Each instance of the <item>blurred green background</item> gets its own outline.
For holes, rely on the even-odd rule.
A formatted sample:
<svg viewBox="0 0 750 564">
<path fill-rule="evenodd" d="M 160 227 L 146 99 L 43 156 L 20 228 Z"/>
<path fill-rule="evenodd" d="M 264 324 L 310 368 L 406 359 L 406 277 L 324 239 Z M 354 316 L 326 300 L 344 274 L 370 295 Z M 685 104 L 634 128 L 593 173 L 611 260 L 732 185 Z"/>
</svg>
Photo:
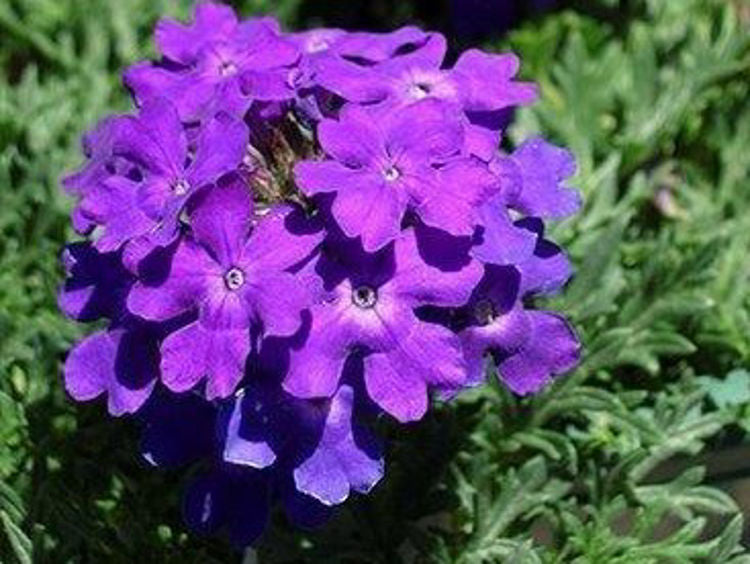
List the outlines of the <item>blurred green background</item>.
<svg viewBox="0 0 750 564">
<path fill-rule="evenodd" d="M 493 383 L 449 406 L 439 406 L 425 421 L 403 428 L 382 424 L 389 441 L 387 477 L 372 496 L 350 501 L 324 530 L 308 533 L 291 530 L 280 515 L 246 562 L 448 562 L 579 563 L 750 562 L 741 543 L 750 502 L 746 477 L 750 475 L 750 179 L 750 4 L 741 0 L 592 0 L 588 1 L 414 0 L 246 0 L 235 4 L 242 16 L 272 12 L 291 30 L 327 24 L 376 30 L 413 22 L 448 34 L 454 52 L 471 45 L 520 53 L 523 77 L 541 84 L 541 103 L 519 113 L 506 142 L 509 146 L 538 131 L 575 152 L 581 169 L 575 181 L 586 197 L 583 213 L 552 228 L 552 236 L 569 249 L 579 272 L 565 294 L 551 303 L 571 316 L 586 345 L 583 366 L 538 397 L 518 402 Z M 62 276 L 57 258 L 64 242 L 75 238 L 66 216 L 71 203 L 58 191 L 60 174 L 80 164 L 79 135 L 108 113 L 130 108 L 118 73 L 134 60 L 155 55 L 150 34 L 156 19 L 165 15 L 188 17 L 190 3 L 161 0 L 0 0 L 0 563 L 238 562 L 244 557 L 219 540 L 186 535 L 181 523 L 179 497 L 184 473 L 156 472 L 138 458 L 136 425 L 108 417 L 101 402 L 77 407 L 65 399 L 59 376 L 64 353 L 85 330 L 60 318 L 54 294 Z"/>
</svg>

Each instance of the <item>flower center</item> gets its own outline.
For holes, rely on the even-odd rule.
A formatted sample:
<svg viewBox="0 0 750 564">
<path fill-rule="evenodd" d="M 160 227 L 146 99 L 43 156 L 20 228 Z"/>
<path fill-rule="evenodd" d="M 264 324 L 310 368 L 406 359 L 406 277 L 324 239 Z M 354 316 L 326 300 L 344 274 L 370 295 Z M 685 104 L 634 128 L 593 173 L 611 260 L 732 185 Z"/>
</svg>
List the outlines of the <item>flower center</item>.
<svg viewBox="0 0 750 564">
<path fill-rule="evenodd" d="M 190 187 L 189 183 L 184 179 L 180 179 L 174 182 L 172 186 L 173 192 L 176 196 L 182 196 L 186 194 Z"/>
<path fill-rule="evenodd" d="M 316 53 L 324 51 L 329 48 L 329 43 L 327 40 L 320 38 L 315 38 L 309 42 L 307 46 L 308 53 Z"/>
<path fill-rule="evenodd" d="M 237 267 L 233 267 L 225 273 L 224 277 L 224 281 L 227 288 L 232 291 L 236 291 L 245 284 L 245 276 L 243 271 Z"/>
<path fill-rule="evenodd" d="M 218 69 L 220 76 L 224 77 L 232 75 L 237 72 L 237 68 L 235 64 L 230 60 L 228 61 L 222 61 L 219 66 Z"/>
<path fill-rule="evenodd" d="M 482 325 L 487 325 L 493 322 L 498 316 L 493 303 L 488 299 L 482 299 L 474 306 L 474 315 L 477 322 Z"/>
<path fill-rule="evenodd" d="M 395 166 L 391 165 L 383 171 L 383 175 L 386 181 L 391 182 L 395 181 L 401 176 L 401 172 Z"/>
<path fill-rule="evenodd" d="M 369 286 L 364 285 L 356 288 L 352 293 L 352 301 L 354 305 L 362 309 L 369 309 L 375 306 L 377 302 L 377 293 L 375 289 Z"/>
<path fill-rule="evenodd" d="M 413 84 L 409 87 L 409 92 L 410 96 L 416 99 L 422 99 L 426 97 L 430 94 L 431 90 L 431 86 L 426 83 L 421 82 Z"/>
</svg>

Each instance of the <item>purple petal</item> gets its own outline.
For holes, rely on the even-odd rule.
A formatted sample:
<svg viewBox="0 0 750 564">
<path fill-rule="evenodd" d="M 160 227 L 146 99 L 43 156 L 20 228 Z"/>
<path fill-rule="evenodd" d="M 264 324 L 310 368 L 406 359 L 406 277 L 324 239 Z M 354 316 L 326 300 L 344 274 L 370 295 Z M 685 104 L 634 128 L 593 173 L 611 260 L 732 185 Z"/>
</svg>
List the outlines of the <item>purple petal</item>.
<svg viewBox="0 0 750 564">
<path fill-rule="evenodd" d="M 137 195 L 138 184 L 123 177 L 113 176 L 100 185 L 100 190 L 90 194 L 80 203 L 80 210 L 97 224 L 103 226 L 103 231 L 94 243 L 99 252 L 110 252 L 118 250 L 124 243 L 151 230 L 156 223 L 139 208 Z"/>
<path fill-rule="evenodd" d="M 543 237 L 543 225 L 541 220 L 537 218 L 524 218 L 515 224 L 528 233 L 538 236 L 533 254 L 524 261 L 519 263 L 517 267 L 521 273 L 521 293 L 525 295 L 532 294 L 547 294 L 557 291 L 565 285 L 572 275 L 572 267 L 564 251 L 557 245 Z"/>
<path fill-rule="evenodd" d="M 371 103 L 383 100 L 388 96 L 389 89 L 382 79 L 383 77 L 371 67 L 363 67 L 341 58 L 334 56 L 322 58 L 315 63 L 314 83 L 352 103 Z"/>
<path fill-rule="evenodd" d="M 294 478 L 297 489 L 327 505 L 334 505 L 344 502 L 351 490 L 368 493 L 382 477 L 384 463 L 374 438 L 362 429 L 356 438 L 352 415 L 354 399 L 354 390 L 348 386 L 342 386 L 330 402 L 322 435 L 313 453 L 294 470 Z"/>
<path fill-rule="evenodd" d="M 206 247 L 221 265 L 228 268 L 236 264 L 239 259 L 251 226 L 253 204 L 251 191 L 239 177 L 226 185 L 217 185 L 204 190 L 192 199 L 189 206 L 190 221 L 196 240 Z"/>
<path fill-rule="evenodd" d="M 162 321 L 170 319 L 195 307 L 207 292 L 208 283 L 212 279 L 222 277 L 223 273 L 202 247 L 188 239 L 183 239 L 172 249 L 165 249 L 150 258 L 146 265 L 142 265 L 142 279 L 134 285 L 128 297 L 127 306 L 132 313 L 149 320 Z M 168 271 L 164 273 L 165 265 Z"/>
<path fill-rule="evenodd" d="M 339 121 L 327 119 L 322 121 L 318 127 L 318 135 L 321 146 L 330 157 L 350 168 L 358 168 L 372 164 L 374 160 L 383 153 L 382 142 L 382 135 L 372 115 L 363 109 L 356 106 L 347 106 L 342 110 Z"/>
<path fill-rule="evenodd" d="M 332 206 L 332 213 L 336 221 L 344 233 L 349 237 L 361 236 L 362 244 L 366 252 L 374 252 L 382 248 L 395 238 L 400 231 L 401 219 L 406 209 L 406 204 L 400 196 L 387 186 L 384 181 L 374 181 L 351 185 L 346 189 L 338 192 Z M 363 177 L 359 177 L 363 180 L 370 180 Z"/>
<path fill-rule="evenodd" d="M 195 322 L 169 335 L 161 345 L 162 359 L 161 364 L 162 380 L 169 389 L 175 392 L 182 392 L 192 389 L 203 380 L 207 380 L 205 395 L 207 399 L 223 398 L 233 393 L 244 374 L 246 359 L 250 349 L 250 338 L 248 330 L 210 330 L 202 326 L 200 322 Z"/>
<path fill-rule="evenodd" d="M 184 129 L 174 106 L 167 100 L 163 98 L 155 98 L 150 100 L 142 106 L 139 113 L 138 120 L 149 138 L 158 148 L 161 153 L 161 157 L 165 163 L 165 167 L 172 171 L 181 171 L 187 156 L 187 141 Z"/>
<path fill-rule="evenodd" d="M 240 25 L 240 32 L 236 40 L 236 45 L 241 55 L 244 68 L 258 70 L 265 70 L 292 65 L 298 60 L 300 53 L 294 42 L 280 36 L 278 32 L 278 25 L 275 21 L 268 18 L 256 20 L 247 20 Z"/>
<path fill-rule="evenodd" d="M 386 130 L 386 147 L 388 155 L 410 155 L 414 158 L 434 161 L 444 159 L 459 153 L 463 146 L 464 136 L 462 123 L 452 106 L 435 99 L 428 98 L 397 111 L 387 112 L 383 117 Z"/>
<path fill-rule="evenodd" d="M 575 160 L 570 152 L 552 145 L 539 138 L 525 142 L 509 157 L 514 160 L 521 169 L 522 187 L 517 197 L 508 203 L 525 214 L 547 218 L 559 218 L 566 217 L 574 213 L 581 207 L 580 193 L 565 186 L 564 181 L 575 173 Z"/>
<path fill-rule="evenodd" d="M 534 234 L 513 224 L 504 203 L 504 198 L 496 198 L 482 206 L 477 213 L 480 227 L 478 243 L 471 249 L 472 256 L 485 263 L 498 264 L 516 264 L 530 258 L 536 245 L 536 238 Z"/>
<path fill-rule="evenodd" d="M 58 304 L 66 315 L 79 321 L 93 321 L 102 317 L 113 319 L 121 315 L 125 298 L 133 282 L 133 278 L 123 267 L 120 261 L 120 255 L 115 253 L 100 253 L 89 243 L 74 243 L 66 246 L 61 258 L 66 270 L 66 279 L 58 295 Z"/>
<path fill-rule="evenodd" d="M 222 113 L 209 121 L 202 130 L 198 138 L 195 158 L 186 172 L 190 184 L 196 188 L 208 183 L 212 183 L 222 176 L 236 169 L 242 160 L 245 153 L 248 135 L 248 128 L 242 121 L 227 114 Z"/>
<path fill-rule="evenodd" d="M 276 461 L 276 455 L 271 444 L 269 444 L 268 438 L 254 431 L 251 419 L 257 417 L 253 404 L 250 409 L 243 409 L 246 401 L 244 394 L 235 399 L 231 408 L 231 414 L 228 421 L 222 456 L 224 461 L 234 464 L 260 469 L 268 467 Z M 258 424 L 261 428 L 263 424 L 261 420 Z"/>
<path fill-rule="evenodd" d="M 345 320 L 340 309 L 326 305 L 311 307 L 312 320 L 303 343 L 290 351 L 290 362 L 289 369 L 283 384 L 284 389 L 292 395 L 301 398 L 331 397 L 335 392 L 352 344 L 356 343 L 357 336 L 357 328 Z"/>
<path fill-rule="evenodd" d="M 378 179 L 374 174 L 356 169 L 349 168 L 336 161 L 330 160 L 326 161 L 301 161 L 296 164 L 294 170 L 296 182 L 303 193 L 310 196 L 323 192 L 334 192 L 355 186 L 371 183 Z"/>
<path fill-rule="evenodd" d="M 384 33 L 360 32 L 348 33 L 337 41 L 333 47 L 335 51 L 343 57 L 377 63 L 392 57 L 405 48 L 412 47 L 416 50 L 424 47 L 428 40 L 433 34 L 429 34 L 413 26 L 406 26 L 390 32 Z"/>
<path fill-rule="evenodd" d="M 265 333 L 270 335 L 285 336 L 290 336 L 297 332 L 302 324 L 301 311 L 311 305 L 311 295 L 295 276 L 286 272 L 265 272 L 259 271 L 248 286 L 245 296 L 255 318 L 262 323 Z"/>
<path fill-rule="evenodd" d="M 294 95 L 293 80 L 295 76 L 296 68 L 289 69 L 285 67 L 280 68 L 266 71 L 260 71 L 250 70 L 243 73 L 241 77 L 241 89 L 244 94 L 254 100 L 269 101 L 281 101 L 293 99 Z"/>
<path fill-rule="evenodd" d="M 551 380 L 552 376 L 564 373 L 575 367 L 580 357 L 580 344 L 573 330 L 564 318 L 552 313 L 536 311 L 527 311 L 532 328 L 524 346 L 519 349 L 517 353 L 510 356 L 501 361 L 498 366 L 498 376 L 515 394 L 524 395 L 537 392 Z"/>
<path fill-rule="evenodd" d="M 421 195 L 418 211 L 421 219 L 427 224 L 444 230 L 456 236 L 467 236 L 472 234 L 478 222 L 478 210 L 485 202 L 500 190 L 500 185 L 485 165 L 466 159 L 449 163 L 439 171 L 439 190 Z"/>
<path fill-rule="evenodd" d="M 237 18 L 231 7 L 221 4 L 210 2 L 201 2 L 196 5 L 194 18 L 191 24 L 186 25 L 170 19 L 162 19 L 156 24 L 155 37 L 158 48 L 162 55 L 173 61 L 186 65 L 194 63 L 198 52 L 206 42 L 216 40 L 230 35 L 237 26 Z"/>
<path fill-rule="evenodd" d="M 107 395 L 109 413 L 115 416 L 137 412 L 151 394 L 158 374 L 158 351 L 155 340 L 147 332 L 122 329 L 114 329 L 93 334 L 75 347 L 70 353 L 65 364 L 65 387 L 69 394 L 78 401 L 86 401 L 94 399 L 103 393 Z"/>
<path fill-rule="evenodd" d="M 429 240 L 425 242 L 427 249 L 423 251 L 418 247 L 416 234 L 412 228 L 403 232 L 396 242 L 395 248 L 397 268 L 395 278 L 399 295 L 414 305 L 430 304 L 444 306 L 460 306 L 467 302 L 473 289 L 483 276 L 483 268 L 478 262 L 468 259 L 457 268 L 454 264 L 444 263 L 442 268 L 426 263 L 423 257 L 423 252 L 439 256 L 449 254 L 446 250 L 452 243 L 459 246 L 458 251 L 460 252 L 460 244 L 450 240 L 440 239 L 440 247 L 431 246 Z"/>
<path fill-rule="evenodd" d="M 516 353 L 528 340 L 532 329 L 531 321 L 525 310 L 520 305 L 502 313 L 493 321 L 485 325 L 479 325 L 468 327 L 459 334 L 467 367 L 469 385 L 474 385 L 483 381 L 485 373 L 484 355 L 490 351 L 499 351 L 505 356 Z"/>
<path fill-rule="evenodd" d="M 244 249 L 242 261 L 249 266 L 256 265 L 261 270 L 286 270 L 296 265 L 309 257 L 322 241 L 324 234 L 314 222 L 307 220 L 299 209 L 284 205 L 280 205 L 270 209 L 267 214 L 258 221 Z"/>
<path fill-rule="evenodd" d="M 365 357 L 365 380 L 368 394 L 374 402 L 401 422 L 419 420 L 426 413 L 428 403 L 427 390 L 428 384 L 443 387 L 454 387 L 466 381 L 466 366 L 460 351 L 460 342 L 457 336 L 441 326 L 420 322 L 406 339 L 402 340 L 399 347 L 387 352 L 371 354 Z"/>
<path fill-rule="evenodd" d="M 533 83 L 513 82 L 512 79 L 518 71 L 519 61 L 515 55 L 511 54 L 498 55 L 485 53 L 476 49 L 470 49 L 462 54 L 453 69 L 453 77 L 459 84 L 464 100 L 464 108 L 469 111 L 493 111 L 516 105 L 527 105 L 533 103 L 537 96 L 537 89 Z"/>
</svg>

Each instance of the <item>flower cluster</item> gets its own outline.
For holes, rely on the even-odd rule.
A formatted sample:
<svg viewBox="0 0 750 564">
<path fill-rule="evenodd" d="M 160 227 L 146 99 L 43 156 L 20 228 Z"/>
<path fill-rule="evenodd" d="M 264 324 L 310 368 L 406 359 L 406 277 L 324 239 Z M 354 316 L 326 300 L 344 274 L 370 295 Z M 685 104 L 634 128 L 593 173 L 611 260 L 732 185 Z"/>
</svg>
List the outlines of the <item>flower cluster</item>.
<svg viewBox="0 0 750 564">
<path fill-rule="evenodd" d="M 382 34 L 323 29 L 285 35 L 271 18 L 238 21 L 230 7 L 202 2 L 189 25 L 165 19 L 155 29 L 161 60 L 133 65 L 123 77 L 138 107 L 136 114 L 109 117 L 84 138 L 85 165 L 63 183 L 75 200 L 73 227 L 88 240 L 70 245 L 63 254 L 68 277 L 59 295 L 62 310 L 77 321 L 109 320 L 109 327 L 86 338 L 69 353 L 64 369 L 66 391 L 79 402 L 105 396 L 111 415 L 136 414 L 143 423 L 143 455 L 152 465 L 171 466 L 203 461 L 204 472 L 191 484 L 185 499 L 186 521 L 201 532 L 226 531 L 239 546 L 253 541 L 263 529 L 271 504 L 280 501 L 295 524 L 314 527 L 353 492 L 368 493 L 384 475 L 383 446 L 371 427 L 384 414 L 400 422 L 418 421 L 426 412 L 430 392 L 445 399 L 484 380 L 486 360 L 495 362 L 501 383 L 517 394 L 531 394 L 577 363 L 580 345 L 566 320 L 554 313 L 531 309 L 530 297 L 560 290 L 571 274 L 564 252 L 544 236 L 543 219 L 568 216 L 579 207 L 578 193 L 564 185 L 575 168 L 570 153 L 535 138 L 508 154 L 497 149 L 509 109 L 535 100 L 535 86 L 514 80 L 519 64 L 514 55 L 467 50 L 452 67 L 445 64 L 446 42 L 442 35 L 408 27 Z"/>
</svg>

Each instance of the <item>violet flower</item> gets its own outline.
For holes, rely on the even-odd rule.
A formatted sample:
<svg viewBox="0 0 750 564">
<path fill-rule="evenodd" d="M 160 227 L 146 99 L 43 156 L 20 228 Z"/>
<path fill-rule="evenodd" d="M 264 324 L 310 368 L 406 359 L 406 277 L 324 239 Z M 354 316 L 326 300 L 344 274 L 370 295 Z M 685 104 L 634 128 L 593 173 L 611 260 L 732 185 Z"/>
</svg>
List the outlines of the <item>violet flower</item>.
<svg viewBox="0 0 750 564">
<path fill-rule="evenodd" d="M 449 107 L 435 100 L 427 100 L 400 110 L 383 114 L 374 114 L 356 106 L 347 106 L 338 120 L 325 120 L 318 125 L 318 134 L 321 145 L 331 159 L 323 161 L 301 161 L 295 168 L 296 178 L 301 190 L 308 195 L 335 192 L 331 213 L 343 231 L 349 237 L 360 236 L 365 250 L 369 252 L 381 249 L 398 235 L 403 217 L 407 210 L 413 211 L 426 223 L 457 235 L 471 235 L 476 223 L 476 210 L 500 188 L 486 167 L 470 159 L 457 157 L 462 150 L 463 134 L 461 124 L 451 112 Z"/>
<path fill-rule="evenodd" d="M 499 151 L 500 136 L 514 107 L 533 101 L 534 85 L 515 81 L 518 59 L 469 49 L 448 69 L 444 64 L 445 38 L 409 26 L 384 34 L 321 28 L 285 35 L 273 18 L 239 21 L 229 6 L 200 2 L 190 24 L 161 20 L 155 33 L 161 61 L 133 65 L 124 76 L 139 109 L 138 115 L 108 117 L 83 138 L 84 166 L 63 181 L 68 194 L 76 198 L 72 225 L 88 241 L 70 245 L 63 256 L 67 277 L 58 297 L 61 310 L 79 322 L 106 320 L 108 324 L 72 347 L 64 366 L 64 386 L 73 400 L 88 401 L 105 396 L 111 415 L 133 414 L 143 424 L 142 455 L 153 467 L 200 466 L 185 498 L 185 521 L 200 534 L 226 533 L 238 547 L 253 543 L 266 527 L 272 506 L 279 502 L 295 526 L 318 527 L 352 494 L 369 494 L 385 476 L 385 448 L 371 426 L 386 413 L 399 422 L 417 421 L 427 413 L 431 391 L 446 399 L 483 381 L 487 362 L 495 363 L 501 381 L 517 395 L 533 393 L 577 364 L 581 346 L 570 324 L 558 313 L 534 309 L 534 297 L 560 291 L 572 273 L 563 249 L 544 237 L 544 220 L 569 216 L 580 207 L 580 195 L 567 185 L 576 168 L 571 154 L 536 137 L 508 154 Z"/>
<path fill-rule="evenodd" d="M 138 117 L 123 116 L 107 124 L 106 154 L 95 154 L 90 169 L 83 175 L 74 175 L 65 180 L 68 187 L 81 196 L 77 209 L 79 214 L 103 229 L 103 234 L 96 241 L 96 247 L 103 251 L 115 250 L 130 240 L 145 235 L 153 236 L 155 243 L 167 244 L 176 236 L 179 216 L 186 203 L 197 190 L 235 169 L 244 155 L 247 133 L 246 127 L 241 121 L 222 113 L 206 123 L 197 138 L 194 154 L 189 151 L 187 136 L 174 108 L 169 102 L 161 98 L 151 101 L 141 109 Z M 116 159 L 120 167 L 113 169 L 110 158 Z"/>
<path fill-rule="evenodd" d="M 151 321 L 164 321 L 190 310 L 197 309 L 199 319 L 169 336 L 162 345 L 161 377 L 169 388 L 178 392 L 190 389 L 207 378 L 206 396 L 210 398 L 229 396 L 243 376 L 246 358 L 250 349 L 250 326 L 258 324 L 269 335 L 292 335 L 301 326 L 301 311 L 307 307 L 310 298 L 305 288 L 287 270 L 310 254 L 321 240 L 317 233 L 292 235 L 285 224 L 292 216 L 289 210 L 275 211 L 252 226 L 252 203 L 250 193 L 237 177 L 227 186 L 216 186 L 204 192 L 193 208 L 191 216 L 192 234 L 184 235 L 171 249 L 168 274 L 154 280 L 146 273 L 128 295 L 128 310 Z"/>
<path fill-rule="evenodd" d="M 457 337 L 446 328 L 421 321 L 414 313 L 415 308 L 425 305 L 458 306 L 464 304 L 481 274 L 481 265 L 469 259 L 454 270 L 442 270 L 423 261 L 421 253 L 437 251 L 430 248 L 420 251 L 413 230 L 407 230 L 389 247 L 374 255 L 367 255 L 353 243 L 337 245 L 337 258 L 322 257 L 317 268 L 327 290 L 326 298 L 310 308 L 311 320 L 304 345 L 291 351 L 289 371 L 284 381 L 284 389 L 299 398 L 330 397 L 336 392 L 346 362 L 351 354 L 364 354 L 364 380 L 368 395 L 378 405 L 401 422 L 422 418 L 427 408 L 427 391 L 429 386 L 459 385 L 466 378 Z"/>
<path fill-rule="evenodd" d="M 163 64 L 142 63 L 129 67 L 123 79 L 140 105 L 155 97 L 167 97 L 174 103 L 183 121 L 202 120 L 207 111 L 222 111 L 241 116 L 253 100 L 276 99 L 279 83 L 286 79 L 299 54 L 293 43 L 281 37 L 275 20 L 268 18 L 238 22 L 231 9 L 217 4 L 204 3 L 197 6 L 194 24 L 184 27 L 169 20 L 161 22 L 157 30 L 157 39 L 160 49 L 167 60 Z M 239 78 L 249 73 L 255 79 L 251 88 L 246 76 L 244 82 Z"/>
<path fill-rule="evenodd" d="M 483 381 L 485 372 L 484 357 L 486 352 L 492 355 L 497 363 L 498 376 L 515 394 L 524 395 L 539 391 L 553 376 L 567 372 L 579 362 L 580 344 L 574 331 L 564 318 L 555 313 L 526 309 L 522 298 L 537 294 L 545 294 L 559 290 L 571 276 L 570 265 L 559 247 L 544 239 L 540 221 L 536 218 L 521 221 L 523 228 L 534 232 L 538 237 L 534 255 L 516 267 L 487 265 L 483 279 L 476 288 L 466 309 L 469 325 L 459 333 L 468 369 L 468 383 L 477 384 Z"/>
</svg>

